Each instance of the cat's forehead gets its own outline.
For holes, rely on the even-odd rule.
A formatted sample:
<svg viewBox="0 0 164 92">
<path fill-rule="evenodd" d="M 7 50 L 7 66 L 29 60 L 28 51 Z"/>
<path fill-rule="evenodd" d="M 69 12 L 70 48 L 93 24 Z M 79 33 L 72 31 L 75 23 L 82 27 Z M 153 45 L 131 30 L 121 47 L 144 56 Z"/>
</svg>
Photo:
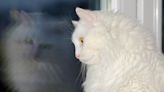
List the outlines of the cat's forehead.
<svg viewBox="0 0 164 92">
<path fill-rule="evenodd" d="M 100 31 L 105 31 L 103 30 L 105 26 L 101 26 L 103 25 L 100 23 L 96 25 L 90 26 L 85 24 L 85 23 L 86 22 L 80 21 L 79 22 L 75 28 L 74 34 L 76 35 L 80 35 L 85 36 L 89 34 L 90 33 L 96 33 Z"/>
<path fill-rule="evenodd" d="M 88 32 L 88 29 L 81 25 L 80 25 L 76 27 L 74 31 L 73 36 L 76 37 L 86 36 Z"/>
</svg>

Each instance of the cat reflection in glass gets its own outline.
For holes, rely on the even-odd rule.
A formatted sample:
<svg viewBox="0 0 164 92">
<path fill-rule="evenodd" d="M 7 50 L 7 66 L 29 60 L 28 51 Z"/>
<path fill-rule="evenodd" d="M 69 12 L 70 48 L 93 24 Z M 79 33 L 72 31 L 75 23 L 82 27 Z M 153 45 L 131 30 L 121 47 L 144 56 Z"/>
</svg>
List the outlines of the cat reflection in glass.
<svg viewBox="0 0 164 92">
<path fill-rule="evenodd" d="M 70 32 L 72 27 L 71 26 L 69 21 L 61 18 L 62 19 L 53 18 L 40 13 L 27 13 L 23 11 L 19 12 L 15 10 L 12 14 L 13 18 L 16 23 L 14 21 L 14 26 L 12 25 L 6 33 L 3 40 L 5 56 L 5 64 L 6 66 L 5 71 L 7 79 L 7 81 L 6 81 L 10 86 L 11 87 L 19 92 L 80 92 L 80 85 L 76 80 L 78 73 L 79 68 L 79 63 L 75 61 L 74 57 L 72 53 L 73 53 L 71 40 L 69 39 L 71 36 Z"/>
</svg>

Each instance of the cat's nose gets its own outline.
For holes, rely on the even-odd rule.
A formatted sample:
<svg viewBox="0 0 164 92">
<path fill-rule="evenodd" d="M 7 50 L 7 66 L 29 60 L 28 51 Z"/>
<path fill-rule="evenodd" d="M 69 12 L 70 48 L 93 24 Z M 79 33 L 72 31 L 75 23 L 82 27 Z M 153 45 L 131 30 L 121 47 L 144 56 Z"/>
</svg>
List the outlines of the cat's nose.
<svg viewBox="0 0 164 92">
<path fill-rule="evenodd" d="M 77 53 L 76 58 L 79 59 L 80 57 L 79 53 L 78 55 Z"/>
</svg>

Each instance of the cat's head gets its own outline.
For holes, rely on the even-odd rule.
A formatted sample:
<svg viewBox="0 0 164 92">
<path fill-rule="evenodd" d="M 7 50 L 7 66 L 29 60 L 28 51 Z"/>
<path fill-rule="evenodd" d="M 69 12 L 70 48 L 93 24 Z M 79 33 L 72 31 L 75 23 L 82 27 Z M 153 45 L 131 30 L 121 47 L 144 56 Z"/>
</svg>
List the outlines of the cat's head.
<svg viewBox="0 0 164 92">
<path fill-rule="evenodd" d="M 8 51 L 9 57 L 10 58 L 22 59 L 27 61 L 32 60 L 42 62 L 42 61 L 47 62 L 54 62 L 56 60 L 60 60 L 65 59 L 62 61 L 67 60 L 68 60 L 69 56 L 67 54 L 69 53 L 69 49 L 71 45 L 71 42 L 69 45 L 69 34 L 70 28 L 69 24 L 71 24 L 65 19 L 58 19 L 47 16 L 41 13 L 31 13 L 21 12 L 17 12 L 13 15 L 15 16 L 16 25 L 12 27 L 8 33 L 8 37 L 6 37 L 6 50 Z M 62 56 L 66 58 L 61 58 Z"/>
<path fill-rule="evenodd" d="M 97 18 L 99 16 L 96 12 L 88 10 L 85 10 L 80 8 L 76 8 L 76 12 L 80 19 L 79 21 L 72 21 L 75 27 L 75 28 L 74 32 L 72 36 L 72 40 L 74 44 L 75 48 L 75 54 L 76 58 L 77 58 L 82 62 L 86 64 L 93 64 L 98 63 L 95 61 L 99 60 L 100 57 L 106 45 L 106 40 L 107 42 L 106 36 L 108 36 L 109 35 L 104 24 L 102 24 L 101 20 Z"/>
</svg>

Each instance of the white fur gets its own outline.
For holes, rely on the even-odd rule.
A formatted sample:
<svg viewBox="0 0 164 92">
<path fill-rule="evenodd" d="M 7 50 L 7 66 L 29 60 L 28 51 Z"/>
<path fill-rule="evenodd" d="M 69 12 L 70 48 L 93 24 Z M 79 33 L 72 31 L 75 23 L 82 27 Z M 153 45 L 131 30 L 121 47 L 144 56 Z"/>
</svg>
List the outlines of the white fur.
<svg viewBox="0 0 164 92">
<path fill-rule="evenodd" d="M 80 56 L 80 61 L 87 65 L 86 79 L 83 84 L 84 88 L 84 92 L 164 92 L 164 58 L 161 53 L 157 52 L 155 45 L 154 37 L 151 31 L 145 30 L 142 26 L 138 24 L 134 21 L 123 15 L 118 13 L 94 11 L 85 10 L 77 8 L 76 11 L 80 19 L 79 23 L 77 24 L 74 32 L 72 36 L 72 40 L 75 46 L 76 51 Z M 91 16 L 97 17 L 92 22 L 88 22 L 86 15 L 93 15 L 88 17 L 93 17 Z M 84 37 L 84 43 L 80 47 L 79 37 Z"/>
<path fill-rule="evenodd" d="M 76 92 L 80 90 L 80 81 L 76 80 L 76 74 L 78 74 L 78 68 L 79 64 L 71 60 L 74 60 L 70 54 L 69 56 L 71 49 L 69 49 L 73 46 L 70 44 L 69 40 L 65 39 L 69 36 L 68 34 L 70 30 L 69 29 L 68 22 L 62 19 L 53 19 L 49 20 L 49 17 L 43 16 L 42 14 L 38 13 L 34 13 L 30 14 L 23 12 L 23 14 L 16 11 L 18 20 L 16 20 L 16 24 L 11 26 L 8 31 L 7 29 L 6 31 L 6 35 L 5 33 L 3 39 L 4 55 L 5 59 L 4 64 L 5 65 L 4 70 L 6 83 L 8 83 L 8 86 L 15 90 L 17 91 L 15 92 Z M 77 67 L 72 67 L 72 66 L 76 66 Z"/>
<path fill-rule="evenodd" d="M 48 92 L 52 92 L 56 87 L 56 91 L 57 89 L 61 89 L 57 87 L 53 85 L 55 84 L 49 84 L 52 82 L 53 83 L 55 80 L 56 85 L 62 82 L 60 78 L 57 73 L 62 72 L 59 66 L 55 65 L 57 66 L 51 64 L 42 62 L 38 62 L 34 60 L 26 58 L 23 57 L 25 53 L 24 53 L 26 50 L 27 54 L 31 51 L 31 50 L 30 46 L 26 46 L 28 45 L 23 43 L 22 44 L 17 42 L 20 40 L 21 40 L 29 34 L 32 35 L 34 30 L 30 31 L 28 30 L 26 26 L 25 28 L 23 23 L 22 25 L 18 25 L 20 26 L 15 28 L 17 29 L 9 30 L 9 34 L 6 36 L 4 46 L 5 46 L 4 49 L 6 58 L 5 65 L 6 63 L 5 71 L 7 79 L 8 85 L 12 87 L 12 89 L 17 90 L 20 92 L 45 92 L 48 90 L 53 90 Z M 56 70 L 53 68 L 56 67 Z M 53 75 L 55 76 L 50 76 Z M 54 79 L 57 78 L 56 80 Z"/>
</svg>

